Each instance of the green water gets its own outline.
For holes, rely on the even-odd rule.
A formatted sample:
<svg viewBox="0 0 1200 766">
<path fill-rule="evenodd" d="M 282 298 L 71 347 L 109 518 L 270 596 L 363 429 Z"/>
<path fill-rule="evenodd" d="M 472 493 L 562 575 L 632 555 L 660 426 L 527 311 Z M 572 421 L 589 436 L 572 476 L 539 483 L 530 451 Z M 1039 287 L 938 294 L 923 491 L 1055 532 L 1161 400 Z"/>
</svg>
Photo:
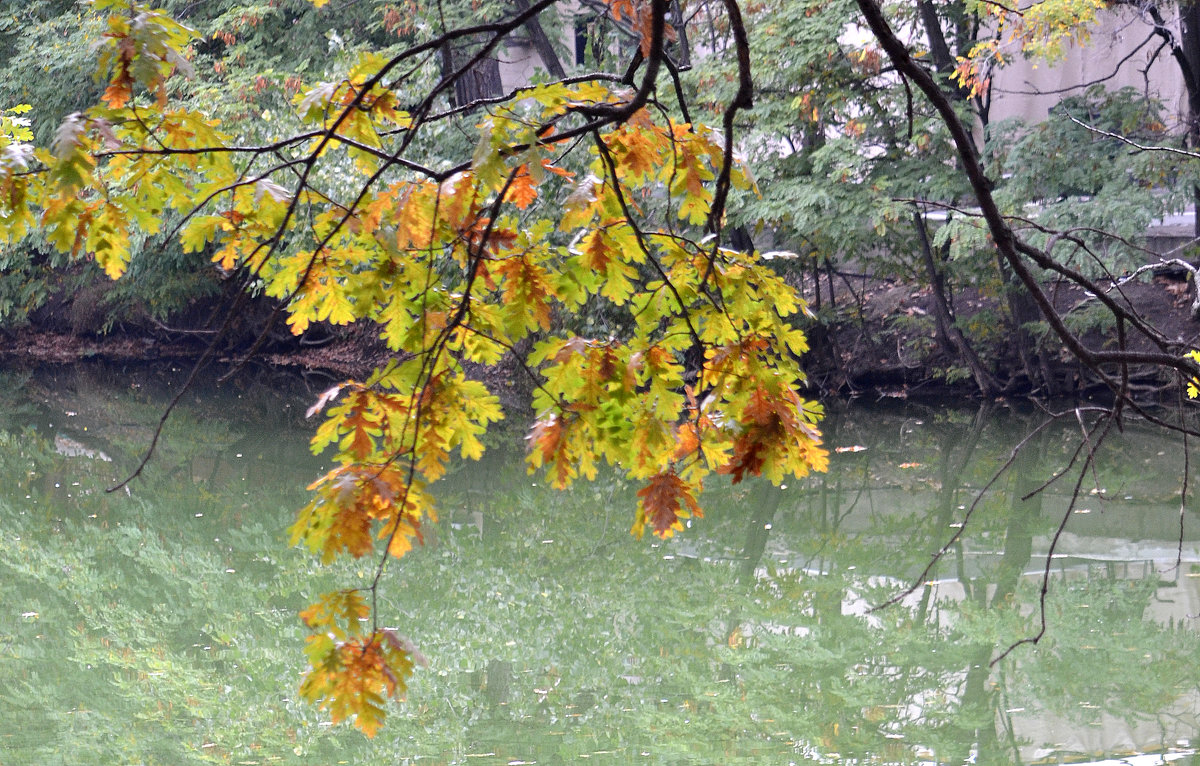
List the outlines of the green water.
<svg viewBox="0 0 1200 766">
<path fill-rule="evenodd" d="M 103 491 L 135 467 L 175 383 L 143 372 L 82 368 L 53 375 L 5 374 L 0 386 L 0 764 L 556 764 L 1016 763 L 1078 761 L 1152 753 L 1133 763 L 1191 763 L 1190 748 L 1200 735 L 1200 525 L 1189 498 L 1180 546 L 1179 481 L 1184 469 L 1180 442 L 1132 423 L 1109 443 L 1058 540 L 1045 598 L 1046 636 L 991 665 L 1010 645 L 1039 631 L 1044 559 L 1069 503 L 1075 472 L 1028 501 L 1020 499 L 1068 463 L 1079 442 L 1079 425 L 1071 418 L 1034 436 L 972 511 L 974 500 L 1041 417 L 1001 407 L 982 412 L 897 403 L 836 409 L 825 427 L 835 453 L 830 473 L 777 488 L 754 484 L 713 486 L 706 496 L 706 517 L 668 543 L 629 537 L 636 487 L 610 478 L 563 493 L 546 489 L 499 443 L 483 464 L 462 465 L 440 486 L 441 519 L 427 543 L 386 574 L 385 622 L 413 640 L 429 659 L 374 741 L 347 727 L 331 727 L 297 696 L 303 632 L 295 614 L 314 593 L 371 577 L 371 561 L 324 568 L 285 545 L 285 529 L 323 465 L 305 451 L 307 394 L 292 381 L 265 377 L 185 395 L 155 459 L 128 491 Z M 869 610 L 915 584 L 897 607 Z M 925 572 L 970 512 L 966 530 Z"/>
</svg>

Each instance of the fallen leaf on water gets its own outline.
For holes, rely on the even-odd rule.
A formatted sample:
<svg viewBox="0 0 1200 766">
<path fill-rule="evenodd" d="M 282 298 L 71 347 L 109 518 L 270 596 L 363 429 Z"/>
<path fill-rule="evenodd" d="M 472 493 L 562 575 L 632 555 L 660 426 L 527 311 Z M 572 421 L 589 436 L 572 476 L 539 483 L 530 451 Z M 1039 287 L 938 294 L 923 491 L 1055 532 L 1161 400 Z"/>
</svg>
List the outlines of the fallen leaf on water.
<svg viewBox="0 0 1200 766">
<path fill-rule="evenodd" d="M 840 447 L 835 448 L 835 453 L 855 453 L 865 451 L 867 447 L 860 445 Z"/>
</svg>

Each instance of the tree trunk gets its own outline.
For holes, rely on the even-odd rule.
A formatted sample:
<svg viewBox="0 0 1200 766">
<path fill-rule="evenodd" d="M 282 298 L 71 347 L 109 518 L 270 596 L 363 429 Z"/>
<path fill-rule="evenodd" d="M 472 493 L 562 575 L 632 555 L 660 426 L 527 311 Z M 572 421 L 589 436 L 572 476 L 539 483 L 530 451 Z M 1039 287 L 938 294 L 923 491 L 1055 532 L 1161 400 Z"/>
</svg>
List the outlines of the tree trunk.
<svg viewBox="0 0 1200 766">
<path fill-rule="evenodd" d="M 918 7 L 922 23 L 925 28 L 930 47 L 930 52 L 936 69 L 939 73 L 948 74 L 954 70 L 956 62 L 947 43 L 935 8 L 930 0 L 918 0 Z"/>
<path fill-rule="evenodd" d="M 761 479 L 752 500 L 753 510 L 749 519 L 738 572 L 738 584 L 748 589 L 755 583 L 754 573 L 762 559 L 770 534 L 771 525 L 784 492 L 767 481 Z"/>
<path fill-rule="evenodd" d="M 678 0 L 673 0 L 671 8 L 674 18 L 673 25 L 676 31 L 678 39 L 674 46 L 678 65 L 682 70 L 692 67 L 691 48 L 687 33 L 688 21 Z"/>
<path fill-rule="evenodd" d="M 1041 388 L 1046 396 L 1053 396 L 1057 393 L 1053 378 L 1044 359 L 1038 349 L 1038 340 L 1028 328 L 1028 324 L 1040 321 L 1043 317 L 1036 302 L 1006 265 L 1004 259 L 997 252 L 997 264 L 1001 276 L 1010 326 L 1010 337 L 1032 389 Z"/>
<path fill-rule="evenodd" d="M 499 69 L 499 60 L 493 55 L 488 55 L 468 66 L 474 56 L 472 43 L 466 42 L 457 45 L 444 45 L 440 50 L 441 73 L 443 78 L 454 78 L 454 94 L 451 100 L 453 107 L 462 107 L 483 99 L 500 96 L 503 92 Z"/>
<path fill-rule="evenodd" d="M 1181 55 L 1178 60 L 1182 68 L 1185 63 L 1184 80 L 1187 92 L 1187 139 L 1189 148 L 1193 150 L 1200 148 L 1200 2 L 1192 2 L 1181 5 Z M 1193 236 L 1200 239 L 1200 186 L 1193 185 Z"/>
<path fill-rule="evenodd" d="M 1174 32 L 1162 14 L 1157 4 L 1152 3 L 1140 9 L 1150 17 L 1155 32 L 1169 49 L 1179 68 L 1185 85 L 1187 106 L 1186 123 L 1186 145 L 1193 150 L 1200 148 L 1200 2 L 1186 1 L 1180 3 L 1180 39 L 1176 40 Z M 1200 186 L 1193 185 L 1193 203 L 1197 212 L 1194 216 L 1194 236 L 1200 237 Z M 1124 4 L 1131 5 L 1127 0 Z"/>
<path fill-rule="evenodd" d="M 920 239 L 922 260 L 932 292 L 937 337 L 940 345 L 949 352 L 957 355 L 968 367 L 982 395 L 989 398 L 998 394 L 1000 388 L 996 380 L 986 368 L 962 332 L 957 326 L 947 298 L 944 274 L 934 257 L 925 222 L 918 212 L 913 212 L 913 220 Z"/>
</svg>

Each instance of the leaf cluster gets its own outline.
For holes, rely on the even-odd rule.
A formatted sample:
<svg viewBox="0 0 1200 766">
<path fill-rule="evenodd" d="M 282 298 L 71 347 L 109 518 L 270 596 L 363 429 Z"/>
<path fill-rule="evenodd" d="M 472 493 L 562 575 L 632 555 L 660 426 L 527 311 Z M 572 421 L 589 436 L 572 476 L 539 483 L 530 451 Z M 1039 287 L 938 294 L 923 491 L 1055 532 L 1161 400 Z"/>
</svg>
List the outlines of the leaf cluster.
<svg viewBox="0 0 1200 766">
<path fill-rule="evenodd" d="M 349 21 L 384 17 L 355 28 L 364 36 L 398 33 L 408 47 L 349 50 L 326 70 L 299 66 L 281 84 L 291 96 L 264 109 L 250 127 L 202 108 L 204 87 L 175 86 L 216 55 L 240 56 L 239 38 L 268 41 L 277 19 L 320 20 L 326 5 L 212 6 L 204 34 L 166 13 L 123 0 L 100 0 L 92 5 L 98 30 L 97 65 L 105 86 L 96 104 L 68 115 L 25 164 L 0 167 L 9 210 L 0 221 L 0 241 L 16 246 L 36 231 L 58 254 L 90 262 L 120 280 L 156 246 L 179 247 L 184 264 L 207 258 L 213 271 L 276 300 L 293 334 L 315 323 L 374 325 L 394 358 L 364 381 L 348 380 L 323 394 L 308 414 L 324 417 L 311 446 L 334 460 L 291 529 L 292 538 L 328 563 L 341 557 L 379 556 L 369 587 L 328 593 L 302 614 L 311 631 L 302 695 L 373 735 L 384 718 L 383 700 L 404 693 L 416 650 L 379 625 L 372 605 L 388 559 L 405 556 L 437 517 L 428 487 L 445 474 L 451 456 L 480 459 L 488 426 L 504 417 L 495 394 L 467 371 L 529 348 L 518 364 L 535 383 L 529 470 L 544 468 L 559 487 L 607 462 L 643 484 L 632 530 L 668 537 L 701 512 L 700 491 L 712 473 L 782 480 L 824 468 L 827 458 L 817 426 L 822 410 L 800 396 L 805 335 L 789 323 L 806 305 L 756 254 L 727 249 L 721 238 L 729 189 L 748 186 L 727 135 L 677 115 L 655 95 L 669 40 L 678 38 L 662 1 L 612 0 L 604 11 L 636 38 L 628 75 L 599 73 L 536 84 L 464 107 L 454 86 L 472 67 L 438 52 L 461 42 L 478 59 L 552 1 L 513 14 L 507 5 L 476 9 L 495 20 L 465 31 L 443 18 L 432 32 L 396 21 L 382 4 L 364 4 Z M 569 315 L 596 306 L 628 333 L 588 338 L 570 331 Z M 255 92 L 281 85 L 273 73 L 261 72 Z M 426 150 L 455 130 L 472 137 Z M 436 66 L 442 74 L 433 86 L 425 75 Z M 728 115 L 746 105 L 735 94 Z"/>
</svg>

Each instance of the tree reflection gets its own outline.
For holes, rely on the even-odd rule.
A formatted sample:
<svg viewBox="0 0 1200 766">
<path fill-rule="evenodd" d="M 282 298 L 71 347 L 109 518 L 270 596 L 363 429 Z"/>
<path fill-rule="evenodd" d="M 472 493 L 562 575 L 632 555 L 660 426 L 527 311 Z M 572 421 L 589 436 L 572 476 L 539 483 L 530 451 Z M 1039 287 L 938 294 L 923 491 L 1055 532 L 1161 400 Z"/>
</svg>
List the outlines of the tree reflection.
<svg viewBox="0 0 1200 766">
<path fill-rule="evenodd" d="M 1114 460 L 1098 465 L 1098 480 L 1129 501 L 1090 498 L 1092 513 L 1072 518 L 1071 539 L 1052 569 L 1046 638 L 991 664 L 1012 643 L 1036 630 L 1043 555 L 1068 504 L 1057 489 L 1021 500 L 1070 458 L 1073 434 L 1056 427 L 1041 430 L 982 498 L 961 536 L 939 556 L 978 496 L 1037 417 L 994 407 L 965 412 L 910 406 L 832 413 L 826 423 L 830 446 L 867 446 L 837 455 L 830 473 L 784 489 L 758 484 L 712 487 L 706 517 L 670 542 L 636 543 L 625 526 L 634 493 L 618 479 L 608 479 L 564 493 L 548 491 L 516 462 L 498 458 L 456 473 L 441 488 L 442 520 L 425 547 L 390 572 L 385 606 L 432 662 L 416 676 L 407 701 L 375 741 L 317 726 L 313 712 L 293 701 L 301 638 L 294 612 L 320 570 L 282 549 L 282 530 L 300 499 L 282 494 L 304 478 L 287 475 L 270 430 L 224 400 L 183 413 L 184 437 L 168 441 L 160 466 L 128 495 L 101 492 L 112 466 L 55 452 L 50 415 L 70 408 L 80 434 L 102 434 L 106 453 L 137 455 L 138 423 L 153 415 L 147 396 L 85 382 L 55 390 L 53 406 L 12 400 L 0 428 L 1 511 L 9 544 L 0 548 L 0 594 L 10 613 L 0 624 L 0 718 L 0 750 L 31 761 L 60 756 L 77 763 L 308 762 L 328 756 L 351 763 L 429 759 L 477 763 L 541 762 L 768 763 L 814 758 L 830 761 L 996 763 L 1167 748 L 1196 735 L 1200 648 L 1189 618 L 1200 611 L 1195 571 L 1172 571 L 1175 527 L 1146 527 L 1160 509 L 1155 438 L 1130 426 Z M 871 611 L 920 578 L 897 606 Z M 253 410 L 272 407 L 245 391 Z"/>
<path fill-rule="evenodd" d="M 802 578 L 792 570 L 765 576 L 757 592 L 804 594 L 811 600 L 802 603 L 818 650 L 803 654 L 764 629 L 759 640 L 777 657 L 792 656 L 792 687 L 800 711 L 826 711 L 796 735 L 822 753 L 838 752 L 843 758 L 936 759 L 941 762 L 1013 763 L 1061 750 L 1081 754 L 1170 747 L 1196 734 L 1196 665 L 1186 660 L 1198 647 L 1193 633 L 1180 629 L 1181 612 L 1167 626 L 1142 617 L 1164 588 L 1152 565 L 1091 567 L 1064 562 L 1049 600 L 1051 631 L 1041 646 L 1018 652 L 993 667 L 992 660 L 1033 630 L 1043 555 L 1065 505 L 1060 498 L 1034 492 L 1062 463 L 1064 441 L 1055 429 L 1037 431 L 1038 417 L 1008 418 L 1023 430 L 1037 433 L 1016 456 L 1004 484 L 993 487 L 973 525 L 938 561 L 927 581 L 898 607 L 868 613 L 864 605 L 886 601 L 901 583 L 923 569 L 963 517 L 986 472 L 1004 463 L 995 440 L 977 453 L 990 414 L 983 409 L 968 421 L 931 423 L 924 440 L 914 439 L 853 455 L 854 468 L 814 480 L 825 486 L 795 509 L 801 525 L 821 530 L 820 539 L 806 542 L 822 554 Z M 934 465 L 922 464 L 929 487 L 925 510 L 878 509 L 882 501 L 901 500 L 913 483 L 895 468 L 916 463 L 915 454 L 936 455 Z M 1112 718 L 1126 723 L 1123 737 L 1084 737 L 1070 727 L 1111 725 Z M 867 493 L 871 510 L 847 516 L 829 512 L 829 496 L 839 508 L 862 502 Z M 1087 620 L 1079 621 L 1069 605 L 1084 593 Z M 853 434 L 831 432 L 831 441 L 858 442 Z M 1158 731 L 1136 730 L 1145 720 L 1155 723 Z M 861 477 L 858 487 L 846 487 L 845 476 Z M 888 451 L 905 453 L 906 460 L 888 459 Z M 826 566 L 841 561 L 841 576 Z M 1115 642 L 1123 648 L 1097 654 Z M 794 660 L 805 656 L 821 658 L 811 663 Z"/>
</svg>

